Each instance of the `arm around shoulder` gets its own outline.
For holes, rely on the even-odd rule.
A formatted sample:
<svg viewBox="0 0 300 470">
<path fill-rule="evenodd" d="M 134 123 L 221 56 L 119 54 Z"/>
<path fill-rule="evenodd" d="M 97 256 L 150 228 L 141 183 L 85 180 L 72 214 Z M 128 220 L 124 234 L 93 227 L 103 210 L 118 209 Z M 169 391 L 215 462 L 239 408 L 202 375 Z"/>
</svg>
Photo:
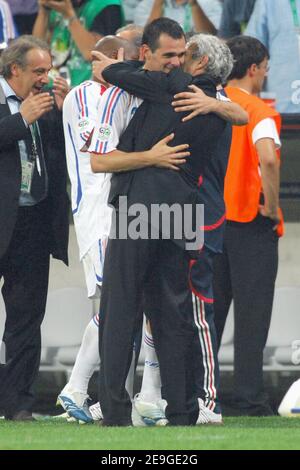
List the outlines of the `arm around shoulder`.
<svg viewBox="0 0 300 470">
<path fill-rule="evenodd" d="M 169 102 L 171 98 L 170 94 L 175 93 L 179 90 L 183 90 L 191 81 L 191 77 L 182 71 L 179 78 L 177 73 L 173 73 L 167 74 L 163 72 L 145 70 L 141 68 L 141 62 L 130 61 L 128 62 L 120 62 L 111 65 L 103 70 L 102 74 L 105 81 L 121 88 L 131 94 L 143 99 L 155 102 Z M 181 79 L 179 88 L 178 86 L 178 82 Z"/>
<path fill-rule="evenodd" d="M 238 126 L 242 126 L 248 124 L 249 120 L 249 116 L 247 112 L 237 103 L 230 101 L 225 101 L 217 100 L 215 112 L 218 116 L 224 119 L 233 125 Z"/>
</svg>

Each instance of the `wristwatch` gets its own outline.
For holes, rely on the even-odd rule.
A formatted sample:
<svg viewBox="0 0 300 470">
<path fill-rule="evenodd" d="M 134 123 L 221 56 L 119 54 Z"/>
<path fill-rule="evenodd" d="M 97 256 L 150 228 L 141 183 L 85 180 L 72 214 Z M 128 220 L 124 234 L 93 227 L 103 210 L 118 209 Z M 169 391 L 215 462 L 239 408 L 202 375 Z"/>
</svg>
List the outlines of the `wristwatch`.
<svg viewBox="0 0 300 470">
<path fill-rule="evenodd" d="M 77 18 L 76 14 L 74 14 L 74 15 L 68 18 L 64 19 L 64 20 L 65 25 L 68 29 L 70 26 Z"/>
</svg>

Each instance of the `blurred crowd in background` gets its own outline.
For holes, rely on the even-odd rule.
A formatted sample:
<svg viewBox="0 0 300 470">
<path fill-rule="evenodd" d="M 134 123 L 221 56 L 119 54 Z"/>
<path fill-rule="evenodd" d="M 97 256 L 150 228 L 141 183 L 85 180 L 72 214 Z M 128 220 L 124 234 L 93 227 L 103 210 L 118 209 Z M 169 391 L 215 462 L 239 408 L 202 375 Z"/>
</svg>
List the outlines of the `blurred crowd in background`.
<svg viewBox="0 0 300 470">
<path fill-rule="evenodd" d="M 178 22 L 183 28 L 187 35 L 197 32 L 206 32 L 226 39 L 242 33 L 259 39 L 270 51 L 270 68 L 265 87 L 265 98 L 269 99 L 281 113 L 297 113 L 300 100 L 300 0 L 0 0 L 0 49 L 5 48 L 9 41 L 19 35 L 30 34 L 48 40 L 51 44 L 54 68 L 74 86 L 89 78 L 91 73 L 90 63 L 91 59 L 90 53 L 96 41 L 102 36 L 115 33 L 121 27 L 130 23 L 143 27 L 152 20 L 162 16 L 170 17 Z"/>
</svg>

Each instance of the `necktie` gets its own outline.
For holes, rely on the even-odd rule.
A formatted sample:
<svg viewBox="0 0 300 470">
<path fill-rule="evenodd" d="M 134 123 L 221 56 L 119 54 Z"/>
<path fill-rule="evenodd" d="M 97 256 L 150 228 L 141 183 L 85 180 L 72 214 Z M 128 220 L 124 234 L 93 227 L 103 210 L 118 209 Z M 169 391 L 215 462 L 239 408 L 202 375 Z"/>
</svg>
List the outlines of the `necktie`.
<svg viewBox="0 0 300 470">
<path fill-rule="evenodd" d="M 31 126 L 30 138 L 31 154 L 35 158 L 35 163 L 32 181 L 31 190 L 31 194 L 36 202 L 40 202 L 41 200 L 45 198 L 47 191 L 47 182 L 45 162 L 44 157 L 42 145 L 41 141 L 37 122 L 34 122 Z M 34 149 L 34 152 L 31 151 Z"/>
</svg>

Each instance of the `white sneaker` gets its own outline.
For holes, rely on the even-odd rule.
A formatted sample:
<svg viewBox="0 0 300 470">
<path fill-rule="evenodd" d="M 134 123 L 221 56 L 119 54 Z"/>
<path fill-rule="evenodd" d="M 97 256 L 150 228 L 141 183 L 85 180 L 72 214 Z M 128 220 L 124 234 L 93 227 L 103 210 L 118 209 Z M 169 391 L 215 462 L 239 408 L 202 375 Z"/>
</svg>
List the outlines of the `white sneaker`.
<svg viewBox="0 0 300 470">
<path fill-rule="evenodd" d="M 76 419 L 69 416 L 67 412 L 57 415 L 51 416 L 51 419 L 58 420 L 66 420 L 68 422 L 76 422 Z"/>
<path fill-rule="evenodd" d="M 145 401 L 138 393 L 134 398 L 133 403 L 133 407 L 136 413 L 133 412 L 134 421 L 138 421 L 136 414 L 140 419 L 143 424 L 134 424 L 138 426 L 162 426 L 166 425 L 168 421 L 166 419 L 164 410 L 166 405 L 165 404 L 165 400 L 158 400 L 157 402 L 153 402 Z"/>
<path fill-rule="evenodd" d="M 158 407 L 159 407 L 164 414 L 165 416 L 165 411 L 167 406 L 167 402 L 166 400 L 161 398 L 162 399 L 160 399 L 156 402 Z"/>
<path fill-rule="evenodd" d="M 65 419 L 69 418 L 69 416 L 66 411 L 65 413 L 64 411 L 64 413 L 57 415 L 52 416 L 51 419 L 63 419 L 67 420 Z"/>
<path fill-rule="evenodd" d="M 279 415 L 283 417 L 295 417 L 300 418 L 300 379 L 299 379 L 293 383 L 283 398 L 278 410 Z"/>
<path fill-rule="evenodd" d="M 134 427 L 145 427 L 147 426 L 143 419 L 138 412 L 135 406 L 133 401 L 132 403 L 132 412 L 131 416 L 132 420 L 132 423 Z"/>
<path fill-rule="evenodd" d="M 89 410 L 88 403 L 89 396 L 73 389 L 67 385 L 64 388 L 58 396 L 57 400 L 57 404 L 60 404 L 68 414 L 69 416 L 78 420 L 80 424 L 88 423 L 92 423 L 93 419 L 91 414 Z"/>
<path fill-rule="evenodd" d="M 103 416 L 99 401 L 89 407 L 89 411 L 94 421 L 99 421 L 103 419 Z"/>
<path fill-rule="evenodd" d="M 217 425 L 223 425 L 222 416 L 223 415 L 215 413 L 208 408 L 204 405 L 204 401 L 202 399 L 198 398 L 199 408 L 199 415 L 197 420 L 196 425 L 210 424 Z"/>
</svg>

